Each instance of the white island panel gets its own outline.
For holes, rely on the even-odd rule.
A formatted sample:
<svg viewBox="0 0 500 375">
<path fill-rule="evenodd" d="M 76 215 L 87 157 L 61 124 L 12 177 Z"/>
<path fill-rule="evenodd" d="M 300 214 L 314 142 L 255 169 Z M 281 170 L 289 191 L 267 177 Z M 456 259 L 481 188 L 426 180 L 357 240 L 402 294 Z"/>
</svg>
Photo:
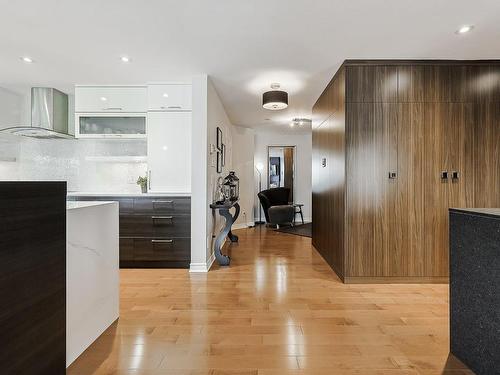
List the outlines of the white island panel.
<svg viewBox="0 0 500 375">
<path fill-rule="evenodd" d="M 110 326 L 119 316 L 119 207 L 118 202 L 68 202 L 67 209 L 67 329 L 66 333 L 67 343 L 66 361 L 68 366 Z"/>
</svg>

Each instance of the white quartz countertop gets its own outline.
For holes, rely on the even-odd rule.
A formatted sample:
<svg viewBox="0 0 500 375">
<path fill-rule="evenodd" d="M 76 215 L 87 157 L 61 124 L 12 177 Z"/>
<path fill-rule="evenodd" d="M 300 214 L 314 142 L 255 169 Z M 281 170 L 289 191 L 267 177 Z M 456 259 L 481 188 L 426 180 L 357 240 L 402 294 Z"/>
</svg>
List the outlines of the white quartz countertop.
<svg viewBox="0 0 500 375">
<path fill-rule="evenodd" d="M 167 196 L 174 197 L 190 197 L 192 193 L 188 192 L 178 193 L 180 192 L 173 193 L 169 193 L 165 192 L 157 193 L 152 192 L 150 193 L 136 193 L 130 192 L 132 193 L 120 192 L 68 192 L 66 195 L 71 197 L 80 196 L 93 197 L 91 196 L 106 197 L 145 197 L 164 196 L 169 197 Z"/>
<path fill-rule="evenodd" d="M 110 204 L 114 204 L 117 202 L 109 201 L 67 201 L 67 210 L 79 209 L 84 208 L 99 206 Z"/>
<path fill-rule="evenodd" d="M 489 215 L 496 216 L 500 216 L 500 208 L 451 208 L 451 210 L 459 211 L 464 212 L 471 213 L 475 213 Z"/>
</svg>

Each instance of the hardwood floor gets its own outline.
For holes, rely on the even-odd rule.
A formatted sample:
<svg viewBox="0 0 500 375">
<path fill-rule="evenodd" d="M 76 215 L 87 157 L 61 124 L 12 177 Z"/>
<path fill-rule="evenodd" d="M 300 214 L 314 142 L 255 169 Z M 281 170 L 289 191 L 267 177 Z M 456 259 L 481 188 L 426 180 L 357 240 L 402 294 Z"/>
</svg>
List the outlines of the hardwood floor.
<svg viewBox="0 0 500 375">
<path fill-rule="evenodd" d="M 206 375 L 238 374 L 267 375 L 295 374 L 390 375 L 446 375 L 472 374 L 457 360 L 448 354 L 448 286 L 436 284 L 406 285 L 343 285 L 327 264 L 312 247 L 309 238 L 280 233 L 262 228 L 235 230 L 241 241 L 224 250 L 232 256 L 232 265 L 227 268 L 214 267 L 208 274 L 190 274 L 187 270 L 125 269 L 121 271 L 121 317 L 68 370 L 69 375 L 111 374 L 141 374 Z"/>
</svg>

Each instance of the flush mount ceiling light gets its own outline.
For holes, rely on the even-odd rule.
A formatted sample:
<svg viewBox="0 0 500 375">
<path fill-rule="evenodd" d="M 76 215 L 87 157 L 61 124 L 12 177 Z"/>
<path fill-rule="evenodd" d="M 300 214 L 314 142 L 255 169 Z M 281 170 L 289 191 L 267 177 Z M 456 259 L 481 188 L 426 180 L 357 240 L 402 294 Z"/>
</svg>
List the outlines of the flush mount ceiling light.
<svg viewBox="0 0 500 375">
<path fill-rule="evenodd" d="M 33 59 L 27 56 L 24 56 L 20 58 L 23 62 L 28 63 L 33 63 L 34 61 Z"/>
<path fill-rule="evenodd" d="M 127 56 L 123 56 L 120 58 L 122 62 L 126 63 L 130 62 L 130 58 Z"/>
<path fill-rule="evenodd" d="M 471 31 L 474 27 L 473 25 L 462 25 L 456 32 L 456 34 L 465 34 Z"/>
<path fill-rule="evenodd" d="M 306 118 L 294 118 L 290 124 L 291 127 L 297 126 L 296 125 L 300 127 L 306 125 L 311 124 L 311 120 Z"/>
<path fill-rule="evenodd" d="M 271 86 L 272 91 L 268 91 L 263 94 L 263 108 L 270 110 L 280 110 L 284 109 L 288 107 L 288 93 L 284 91 L 279 90 L 280 85 L 274 82 Z"/>
</svg>

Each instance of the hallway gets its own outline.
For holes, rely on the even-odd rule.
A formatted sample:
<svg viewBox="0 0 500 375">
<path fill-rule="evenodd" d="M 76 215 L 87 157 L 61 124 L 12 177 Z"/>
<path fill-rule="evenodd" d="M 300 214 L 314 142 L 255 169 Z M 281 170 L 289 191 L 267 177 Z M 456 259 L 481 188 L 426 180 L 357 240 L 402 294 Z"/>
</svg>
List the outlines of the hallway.
<svg viewBox="0 0 500 375">
<path fill-rule="evenodd" d="M 120 319 L 99 338 L 68 370 L 69 375 L 112 374 L 191 374 L 195 375 L 246 374 L 261 375 L 302 374 L 412 375 L 471 374 L 455 359 L 448 357 L 448 285 L 343 285 L 312 246 L 310 238 L 289 235 L 258 227 L 236 231 L 241 241 L 224 250 L 233 258 L 230 268 L 220 268 L 214 265 L 208 274 L 191 274 L 186 270 L 155 270 L 121 269 Z"/>
</svg>

